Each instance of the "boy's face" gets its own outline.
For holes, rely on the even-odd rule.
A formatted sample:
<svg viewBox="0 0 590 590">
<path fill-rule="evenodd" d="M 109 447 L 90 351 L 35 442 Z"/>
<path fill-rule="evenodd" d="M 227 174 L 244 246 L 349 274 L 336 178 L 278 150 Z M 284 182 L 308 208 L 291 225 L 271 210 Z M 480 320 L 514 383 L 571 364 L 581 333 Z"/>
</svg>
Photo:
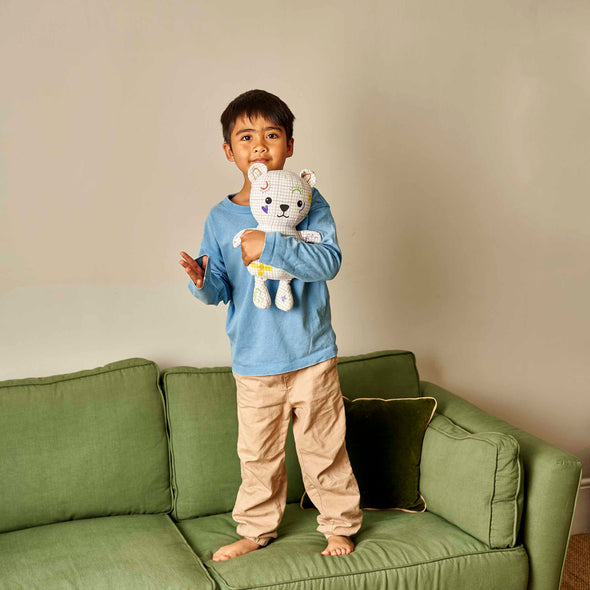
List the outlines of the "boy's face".
<svg viewBox="0 0 590 590">
<path fill-rule="evenodd" d="M 224 142 L 223 147 L 228 160 L 234 162 L 242 172 L 246 180 L 248 179 L 248 169 L 254 162 L 263 162 L 269 170 L 282 170 L 286 159 L 292 155 L 294 141 L 292 137 L 288 142 L 284 128 L 263 117 L 258 117 L 251 119 L 241 115 L 236 121 L 230 137 L 231 145 Z"/>
</svg>

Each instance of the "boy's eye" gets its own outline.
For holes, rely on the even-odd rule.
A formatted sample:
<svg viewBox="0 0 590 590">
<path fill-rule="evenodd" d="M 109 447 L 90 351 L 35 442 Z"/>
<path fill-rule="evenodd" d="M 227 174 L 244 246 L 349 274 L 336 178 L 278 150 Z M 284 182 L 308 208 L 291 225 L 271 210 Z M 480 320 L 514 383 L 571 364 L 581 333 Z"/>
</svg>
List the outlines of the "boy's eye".
<svg viewBox="0 0 590 590">
<path fill-rule="evenodd" d="M 267 137 L 272 138 L 278 138 L 278 134 L 274 133 L 271 133 L 267 135 L 269 136 Z"/>
<path fill-rule="evenodd" d="M 272 203 L 272 199 L 271 197 L 267 197 L 265 200 L 266 204 L 270 204 Z"/>
<path fill-rule="evenodd" d="M 239 141 L 248 140 L 252 137 L 248 135 L 245 135 L 241 137 Z"/>
</svg>

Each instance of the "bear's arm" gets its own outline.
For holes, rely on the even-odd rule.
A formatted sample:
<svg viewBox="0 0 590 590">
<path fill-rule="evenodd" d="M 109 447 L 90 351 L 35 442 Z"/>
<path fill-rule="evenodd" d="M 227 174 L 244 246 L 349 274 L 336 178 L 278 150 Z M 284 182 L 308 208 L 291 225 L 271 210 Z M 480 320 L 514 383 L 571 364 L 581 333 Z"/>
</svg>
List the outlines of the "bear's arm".
<svg viewBox="0 0 590 590">
<path fill-rule="evenodd" d="M 306 282 L 325 281 L 334 278 L 340 269 L 342 255 L 338 244 L 335 224 L 328 204 L 319 194 L 314 196 L 320 203 L 312 208 L 308 216 L 309 222 L 306 227 L 312 227 L 321 235 L 322 239 L 320 243 L 309 243 L 297 240 L 294 236 L 285 236 L 278 232 L 267 232 L 264 249 L 260 259 L 261 263 L 280 268 L 297 278 Z"/>
<path fill-rule="evenodd" d="M 316 231 L 310 230 L 300 230 L 299 235 L 300 239 L 308 243 L 316 243 L 321 242 L 322 238 L 320 234 Z"/>
</svg>

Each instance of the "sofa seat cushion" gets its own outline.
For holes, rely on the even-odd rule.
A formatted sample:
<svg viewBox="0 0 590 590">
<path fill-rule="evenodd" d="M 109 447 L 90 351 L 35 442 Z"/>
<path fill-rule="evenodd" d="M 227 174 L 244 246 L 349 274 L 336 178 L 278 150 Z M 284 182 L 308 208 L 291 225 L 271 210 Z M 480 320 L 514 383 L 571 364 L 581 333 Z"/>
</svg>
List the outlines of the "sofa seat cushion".
<svg viewBox="0 0 590 590">
<path fill-rule="evenodd" d="M 47 525 L 0 534 L 0 589 L 48 590 L 59 589 L 128 590 L 163 589 L 161 588 L 212 590 L 216 587 L 201 562 L 190 548 L 168 515 L 128 515 L 79 520 Z"/>
<path fill-rule="evenodd" d="M 414 514 L 397 511 L 364 511 L 363 527 L 355 537 L 357 547 L 351 555 L 326 557 L 319 555 L 326 543 L 324 536 L 317 532 L 316 511 L 301 510 L 298 505 L 290 504 L 287 508 L 276 539 L 266 547 L 232 560 L 221 562 L 211 562 L 212 554 L 221 546 L 238 540 L 231 514 L 203 517 L 179 522 L 178 526 L 223 590 L 270 588 L 288 590 L 319 588 L 323 590 L 372 590 L 389 587 L 399 590 L 414 590 L 418 588 L 436 588 L 440 590 L 456 590 L 460 588 L 477 588 L 481 590 L 526 590 L 528 580 L 528 559 L 524 546 L 492 551 L 488 546 L 439 517 L 428 512 Z"/>
</svg>

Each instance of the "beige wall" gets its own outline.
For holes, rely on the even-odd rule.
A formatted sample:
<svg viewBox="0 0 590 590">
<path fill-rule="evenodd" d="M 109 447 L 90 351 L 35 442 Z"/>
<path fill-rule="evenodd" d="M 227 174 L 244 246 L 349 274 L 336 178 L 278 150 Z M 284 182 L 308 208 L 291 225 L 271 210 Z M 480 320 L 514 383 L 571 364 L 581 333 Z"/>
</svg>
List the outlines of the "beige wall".
<svg viewBox="0 0 590 590">
<path fill-rule="evenodd" d="M 590 333 L 588 322 L 590 239 L 590 3 L 583 1 L 435 1 L 304 2 L 86 1 L 0 1 L 0 56 L 2 71 L 0 214 L 0 379 L 37 376 L 91 367 L 130 356 L 146 356 L 165 366 L 230 364 L 230 351 L 224 331 L 225 308 L 205 307 L 190 296 L 177 254 L 182 248 L 197 253 L 205 216 L 212 205 L 241 186 L 239 171 L 223 158 L 218 118 L 226 103 L 243 90 L 260 87 L 281 95 L 296 113 L 295 152 L 287 167 L 316 169 L 319 188 L 331 203 L 344 256 L 342 271 L 330 285 L 335 327 L 342 356 L 390 347 L 415 350 L 422 377 L 439 383 L 492 412 L 580 456 L 590 476 Z"/>
</svg>

